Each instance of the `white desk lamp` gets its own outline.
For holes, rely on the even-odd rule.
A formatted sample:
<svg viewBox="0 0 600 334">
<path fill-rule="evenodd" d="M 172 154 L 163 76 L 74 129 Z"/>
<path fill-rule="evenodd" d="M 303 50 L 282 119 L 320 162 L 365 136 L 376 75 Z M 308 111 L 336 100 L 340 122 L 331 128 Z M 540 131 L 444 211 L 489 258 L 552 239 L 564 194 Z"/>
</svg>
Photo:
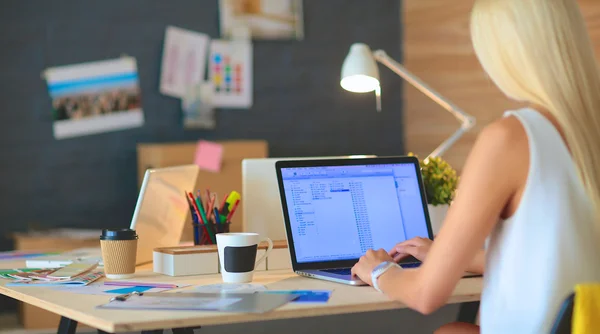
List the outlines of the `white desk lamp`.
<svg viewBox="0 0 600 334">
<path fill-rule="evenodd" d="M 427 158 L 440 156 L 452 146 L 461 136 L 475 125 L 475 118 L 462 110 L 449 101 L 424 83 L 400 64 L 388 56 L 384 50 L 377 50 L 372 53 L 368 45 L 360 43 L 355 43 L 351 47 L 349 52 L 343 64 L 342 69 L 340 85 L 346 90 L 357 93 L 363 93 L 375 91 L 376 97 L 376 107 L 378 112 L 381 111 L 381 90 L 379 80 L 379 73 L 376 60 L 383 64 L 427 96 L 452 114 L 462 123 L 460 128 L 451 136 L 436 148 Z"/>
</svg>

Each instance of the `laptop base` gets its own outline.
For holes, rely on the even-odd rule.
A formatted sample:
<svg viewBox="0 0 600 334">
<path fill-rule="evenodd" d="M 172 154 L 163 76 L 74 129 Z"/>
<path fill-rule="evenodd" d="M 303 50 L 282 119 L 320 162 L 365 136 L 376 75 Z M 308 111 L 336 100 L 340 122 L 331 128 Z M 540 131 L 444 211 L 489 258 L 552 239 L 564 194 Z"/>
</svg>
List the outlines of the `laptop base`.
<svg viewBox="0 0 600 334">
<path fill-rule="evenodd" d="M 319 270 L 303 270 L 301 271 L 296 271 L 296 275 L 297 274 L 304 277 L 312 278 L 334 282 L 348 285 L 357 286 L 363 286 L 368 284 L 359 279 L 351 277 L 351 275 L 343 275 L 331 273 Z"/>
</svg>

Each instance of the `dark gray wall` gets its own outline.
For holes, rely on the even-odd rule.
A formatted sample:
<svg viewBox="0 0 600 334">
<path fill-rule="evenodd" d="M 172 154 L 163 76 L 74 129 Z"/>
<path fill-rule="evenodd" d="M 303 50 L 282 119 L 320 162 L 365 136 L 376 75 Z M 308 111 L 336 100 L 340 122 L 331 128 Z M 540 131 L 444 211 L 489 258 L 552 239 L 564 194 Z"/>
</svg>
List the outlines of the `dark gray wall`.
<svg viewBox="0 0 600 334">
<path fill-rule="evenodd" d="M 383 112 L 377 114 L 373 95 L 348 94 L 338 86 L 341 65 L 350 45 L 359 41 L 385 50 L 396 59 L 401 60 L 400 0 L 304 0 L 305 41 L 256 41 L 254 45 L 254 105 L 250 111 L 218 111 L 218 128 L 213 131 L 187 131 L 182 128 L 179 100 L 161 95 L 158 91 L 162 43 L 166 25 L 173 25 L 206 33 L 215 38 L 219 37 L 217 0 L 119 0 L 93 1 L 1 0 L 0 5 L 0 106 L 2 110 L 0 124 L 0 235 L 26 230 L 30 226 L 100 228 L 106 226 L 126 226 L 130 220 L 137 194 L 135 144 L 142 142 L 168 142 L 207 139 L 267 139 L 271 156 L 294 156 L 366 153 L 388 155 L 403 153 L 401 80 L 382 67 Z M 58 141 L 53 139 L 49 97 L 40 74 L 47 67 L 119 57 L 123 53 L 137 58 L 146 123 L 143 128 Z M 388 312 L 368 317 L 331 317 L 300 321 L 249 325 L 250 332 L 287 332 L 290 326 L 317 331 L 338 329 L 347 333 L 367 330 L 372 327 L 396 332 L 420 327 L 428 321 L 411 313 Z M 0 244 L 0 249 L 11 248 L 7 239 Z M 424 327 L 425 333 L 442 321 Z M 222 332 L 216 326 L 210 333 Z"/>
<path fill-rule="evenodd" d="M 125 0 L 91 1 L 2 0 L 0 4 L 0 105 L 3 111 L 0 123 L 0 222 L 0 234 L 24 230 L 31 226 L 51 227 L 56 226 L 98 228 L 105 226 L 127 226 L 137 197 L 135 144 L 141 142 L 168 142 L 207 139 L 267 139 L 271 156 L 291 156 L 365 153 L 388 155 L 403 153 L 401 80 L 382 68 L 383 112 L 377 114 L 373 95 L 345 93 L 338 85 L 341 65 L 351 43 L 360 41 L 385 50 L 401 61 L 400 0 L 304 0 L 305 41 L 256 41 L 254 49 L 254 104 L 250 111 L 218 111 L 218 128 L 213 131 L 187 131 L 182 128 L 179 100 L 158 93 L 161 54 L 165 27 L 172 25 L 204 32 L 215 38 L 219 37 L 217 0 Z M 49 97 L 40 74 L 47 67 L 119 57 L 123 53 L 137 58 L 146 123 L 142 128 L 58 141 L 53 139 Z"/>
</svg>

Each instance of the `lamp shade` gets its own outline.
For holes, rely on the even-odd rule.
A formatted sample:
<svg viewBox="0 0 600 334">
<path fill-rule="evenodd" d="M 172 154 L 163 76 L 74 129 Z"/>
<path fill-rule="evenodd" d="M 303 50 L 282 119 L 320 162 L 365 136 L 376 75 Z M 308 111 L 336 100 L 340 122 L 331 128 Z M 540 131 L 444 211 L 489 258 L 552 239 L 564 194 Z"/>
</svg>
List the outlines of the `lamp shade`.
<svg viewBox="0 0 600 334">
<path fill-rule="evenodd" d="M 379 71 L 375 60 L 369 47 L 365 44 L 359 43 L 355 43 L 350 48 L 350 50 L 342 65 L 342 69 L 340 85 L 346 90 L 357 93 L 364 93 L 373 91 L 379 88 Z"/>
</svg>

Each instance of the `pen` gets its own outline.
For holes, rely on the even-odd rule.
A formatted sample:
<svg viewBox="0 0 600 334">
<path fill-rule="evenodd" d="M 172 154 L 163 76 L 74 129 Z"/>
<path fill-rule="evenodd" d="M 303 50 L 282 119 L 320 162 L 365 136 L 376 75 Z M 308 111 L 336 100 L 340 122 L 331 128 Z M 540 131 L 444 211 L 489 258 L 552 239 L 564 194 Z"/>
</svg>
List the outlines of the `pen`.
<svg viewBox="0 0 600 334">
<path fill-rule="evenodd" d="M 214 210 L 215 220 L 217 224 L 221 224 L 220 214 L 219 213 L 217 208 L 214 208 Z"/>
<path fill-rule="evenodd" d="M 224 232 L 223 231 L 223 228 L 221 222 L 220 215 L 217 208 L 214 208 L 213 211 L 214 211 L 215 221 L 215 229 L 220 233 Z"/>
<path fill-rule="evenodd" d="M 200 242 L 198 226 L 198 218 L 195 213 L 194 210 L 195 210 L 193 205 L 188 196 L 187 192 L 184 192 L 185 196 L 186 199 L 190 208 L 192 218 L 193 222 L 197 225 L 193 225 L 194 239 L 194 244 L 199 246 Z"/>
<path fill-rule="evenodd" d="M 207 219 L 206 214 L 202 205 L 200 196 L 196 196 L 196 201 L 199 207 L 200 214 L 203 221 L 204 227 L 208 234 L 213 244 L 217 243 L 216 242 L 214 238 L 214 236 L 212 232 L 212 229 L 207 226 L 210 223 Z"/>
<path fill-rule="evenodd" d="M 225 197 L 224 195 L 223 201 L 219 210 L 221 213 L 226 214 L 229 212 L 225 212 L 225 210 L 227 202 L 228 195 L 226 195 Z"/>
<path fill-rule="evenodd" d="M 238 199 L 233 206 L 233 207 L 227 216 L 226 221 L 227 222 L 229 221 L 230 223 L 230 220 L 235 212 L 240 202 L 240 200 Z"/>
</svg>

